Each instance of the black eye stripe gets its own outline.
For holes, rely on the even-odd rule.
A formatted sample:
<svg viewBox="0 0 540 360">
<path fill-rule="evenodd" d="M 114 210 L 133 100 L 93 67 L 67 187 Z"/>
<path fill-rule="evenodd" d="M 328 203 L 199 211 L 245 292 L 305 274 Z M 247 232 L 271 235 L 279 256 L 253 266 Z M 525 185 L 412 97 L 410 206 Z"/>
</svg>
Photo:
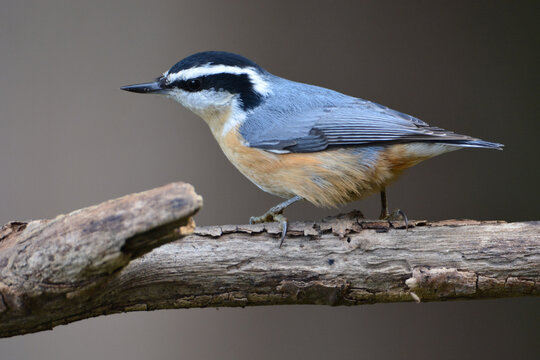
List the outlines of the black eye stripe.
<svg viewBox="0 0 540 360">
<path fill-rule="evenodd" d="M 168 85 L 170 87 L 177 87 L 187 91 L 197 91 L 205 89 L 222 90 L 227 90 L 233 93 L 238 93 L 233 90 L 244 89 L 248 87 L 252 88 L 251 82 L 247 74 L 238 74 L 221 73 L 217 74 L 213 74 L 185 80 L 178 80 L 173 82 Z M 194 84 L 198 84 L 199 86 L 194 86 Z"/>
<path fill-rule="evenodd" d="M 200 78 L 195 78 L 187 80 L 177 80 L 167 85 L 168 88 L 178 88 L 186 91 L 193 92 L 203 90 L 203 86 L 204 78 L 202 77 L 198 77 Z"/>
<path fill-rule="evenodd" d="M 187 87 L 189 91 L 198 91 L 201 89 L 202 85 L 202 80 L 199 78 L 195 78 L 197 79 L 191 79 L 186 81 Z"/>
<path fill-rule="evenodd" d="M 262 96 L 254 90 L 253 85 L 248 75 L 246 74 L 219 73 L 217 74 L 208 75 L 186 80 L 178 80 L 168 85 L 170 87 L 176 87 L 191 92 L 195 92 L 203 90 L 214 90 L 218 91 L 223 90 L 227 91 L 233 94 L 239 94 L 242 101 L 242 107 L 245 110 L 255 107 L 262 101 Z"/>
</svg>

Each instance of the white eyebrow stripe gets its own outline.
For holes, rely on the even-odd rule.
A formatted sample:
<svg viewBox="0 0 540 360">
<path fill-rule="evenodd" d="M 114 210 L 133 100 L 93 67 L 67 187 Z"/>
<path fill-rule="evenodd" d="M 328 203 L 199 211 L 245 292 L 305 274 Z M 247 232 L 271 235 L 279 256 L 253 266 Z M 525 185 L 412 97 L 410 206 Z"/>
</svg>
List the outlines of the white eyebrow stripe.
<svg viewBox="0 0 540 360">
<path fill-rule="evenodd" d="M 181 70 L 180 72 L 166 75 L 167 83 L 171 83 L 178 80 L 185 80 L 205 76 L 213 75 L 221 73 L 240 75 L 244 74 L 248 76 L 254 87 L 255 91 L 262 95 L 267 95 L 270 91 L 268 82 L 264 80 L 256 70 L 252 67 L 240 68 L 235 66 L 219 65 L 215 65 L 207 64 L 207 65 L 190 68 L 191 69 Z"/>
</svg>

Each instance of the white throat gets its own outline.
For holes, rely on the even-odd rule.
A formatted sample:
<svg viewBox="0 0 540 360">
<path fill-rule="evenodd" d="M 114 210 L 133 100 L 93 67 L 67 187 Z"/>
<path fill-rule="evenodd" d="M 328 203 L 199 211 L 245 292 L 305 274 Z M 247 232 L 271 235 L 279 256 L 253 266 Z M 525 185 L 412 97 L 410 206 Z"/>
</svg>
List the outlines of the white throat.
<svg viewBox="0 0 540 360">
<path fill-rule="evenodd" d="M 193 93 L 181 90 L 176 90 L 167 95 L 172 99 L 179 103 L 203 119 L 210 127 L 215 136 L 219 134 L 223 136 L 233 129 L 237 128 L 242 125 L 246 118 L 246 112 L 241 108 L 238 96 L 229 93 L 219 92 L 212 90 L 205 90 Z"/>
</svg>

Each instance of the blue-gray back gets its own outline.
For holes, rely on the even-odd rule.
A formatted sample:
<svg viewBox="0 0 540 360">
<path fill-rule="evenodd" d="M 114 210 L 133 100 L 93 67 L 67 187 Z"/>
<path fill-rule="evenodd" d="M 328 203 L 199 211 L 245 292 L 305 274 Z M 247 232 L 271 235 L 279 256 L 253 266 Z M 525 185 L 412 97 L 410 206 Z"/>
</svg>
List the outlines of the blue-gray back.
<svg viewBox="0 0 540 360">
<path fill-rule="evenodd" d="M 309 152 L 320 151 L 330 147 L 358 146 L 372 144 L 415 142 L 433 142 L 454 144 L 459 146 L 499 148 L 500 144 L 491 143 L 431 126 L 414 117 L 362 99 L 352 97 L 324 88 L 295 82 L 270 75 L 273 93 L 257 108 L 250 112 L 239 130 L 249 146 L 277 152 Z"/>
</svg>

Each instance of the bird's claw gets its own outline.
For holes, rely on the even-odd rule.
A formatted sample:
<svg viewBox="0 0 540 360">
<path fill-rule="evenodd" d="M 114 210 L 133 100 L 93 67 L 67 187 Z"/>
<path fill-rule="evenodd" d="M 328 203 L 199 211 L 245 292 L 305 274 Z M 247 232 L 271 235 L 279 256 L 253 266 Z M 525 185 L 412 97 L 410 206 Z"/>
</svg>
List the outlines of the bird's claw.
<svg viewBox="0 0 540 360">
<path fill-rule="evenodd" d="M 251 224 L 263 223 L 276 221 L 280 223 L 281 228 L 282 232 L 280 240 L 279 248 L 281 248 L 285 238 L 288 226 L 288 219 L 280 212 L 276 212 L 270 211 L 260 216 L 254 216 L 250 217 L 249 222 Z"/>
<path fill-rule="evenodd" d="M 273 216 L 268 215 L 268 213 L 263 214 L 265 215 L 258 216 L 254 216 L 250 217 L 249 222 L 249 224 L 253 225 L 253 224 L 269 222 L 273 221 Z"/>
<path fill-rule="evenodd" d="M 391 214 L 386 211 L 381 213 L 380 219 L 382 220 L 393 221 L 398 221 L 403 220 L 405 223 L 405 228 L 407 232 L 408 230 L 408 219 L 405 213 L 400 209 L 395 209 Z"/>
<path fill-rule="evenodd" d="M 281 214 L 277 214 L 274 218 L 275 221 L 279 221 L 281 226 L 282 232 L 281 238 L 280 241 L 279 247 L 280 249 L 284 241 L 286 234 L 288 225 L 288 221 L 286 217 Z"/>
</svg>

